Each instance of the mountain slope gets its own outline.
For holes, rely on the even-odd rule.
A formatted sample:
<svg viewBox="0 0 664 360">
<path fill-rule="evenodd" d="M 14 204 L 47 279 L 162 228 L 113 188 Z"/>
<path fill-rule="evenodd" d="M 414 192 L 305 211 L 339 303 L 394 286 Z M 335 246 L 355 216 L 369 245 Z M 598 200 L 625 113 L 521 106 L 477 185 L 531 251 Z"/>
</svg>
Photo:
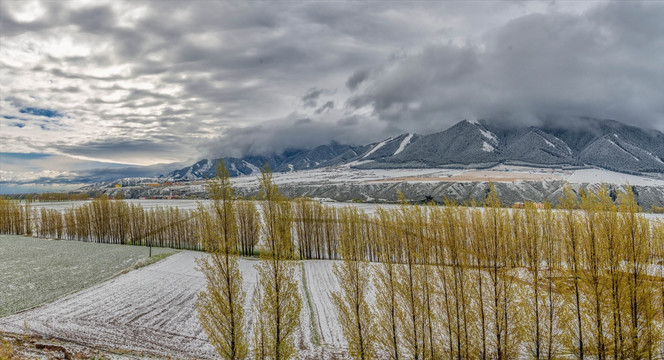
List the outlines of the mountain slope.
<svg viewBox="0 0 664 360">
<path fill-rule="evenodd" d="M 573 127 L 550 124 L 538 127 L 510 126 L 496 126 L 486 121 L 476 122 L 462 121 L 444 131 L 420 137 L 401 153 L 374 163 L 362 166 L 374 168 L 393 167 L 397 164 L 410 167 L 415 166 L 436 166 L 471 165 L 483 166 L 500 163 L 542 166 L 595 166 L 617 171 L 639 173 L 664 172 L 664 134 L 654 130 L 646 130 L 609 120 L 579 118 Z"/>
<path fill-rule="evenodd" d="M 501 163 L 540 166 L 594 166 L 622 172 L 639 173 L 664 173 L 664 134 L 658 131 L 642 129 L 615 121 L 586 118 L 579 118 L 562 124 L 548 122 L 540 126 L 508 126 L 486 121 L 473 122 L 464 120 L 443 131 L 422 136 L 415 134 L 403 134 L 370 144 L 360 146 L 344 145 L 334 142 L 311 149 L 291 149 L 283 153 L 264 156 L 248 156 L 240 159 L 228 157 L 224 160 L 231 176 L 257 174 L 266 162 L 276 173 L 340 165 L 363 168 L 428 167 L 486 167 Z M 204 159 L 194 164 L 160 177 L 172 181 L 196 180 L 213 176 L 217 160 Z"/>
<path fill-rule="evenodd" d="M 322 145 L 310 150 L 302 149 L 294 149 L 288 150 L 279 155 L 273 154 L 266 156 L 248 156 L 241 158 L 227 157 L 223 158 L 225 165 L 229 172 L 229 176 L 255 175 L 260 173 L 260 169 L 266 164 L 275 172 L 284 172 L 309 169 L 317 167 L 350 151 L 355 158 L 357 155 L 355 151 L 356 147 L 333 142 L 327 145 Z M 199 180 L 214 177 L 216 171 L 216 167 L 220 159 L 204 159 L 192 165 L 172 172 L 165 175 L 160 175 L 159 178 L 165 181 L 186 181 Z"/>
<path fill-rule="evenodd" d="M 432 167 L 449 164 L 476 164 L 497 162 L 499 157 L 496 151 L 499 145 L 499 139 L 491 132 L 482 125 L 464 120 L 444 131 L 420 137 L 413 142 L 400 153 L 389 158 L 387 162 L 397 163 L 402 162 L 419 162 Z"/>
<path fill-rule="evenodd" d="M 525 162 L 523 163 L 554 165 L 576 164 L 577 160 L 573 156 L 572 151 L 566 143 L 560 139 L 539 129 L 533 128 L 509 143 L 502 151 L 503 157 L 507 160 Z"/>
</svg>

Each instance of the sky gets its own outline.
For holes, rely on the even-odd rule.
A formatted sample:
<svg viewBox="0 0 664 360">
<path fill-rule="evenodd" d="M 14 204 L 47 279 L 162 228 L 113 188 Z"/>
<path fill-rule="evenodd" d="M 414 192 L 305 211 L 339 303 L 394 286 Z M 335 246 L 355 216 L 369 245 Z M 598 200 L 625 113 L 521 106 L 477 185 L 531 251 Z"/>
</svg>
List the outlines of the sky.
<svg viewBox="0 0 664 360">
<path fill-rule="evenodd" d="M 106 1 L 1 1 L 0 6 L 0 192 L 31 191 L 74 188 L 83 183 L 111 176 L 144 176 L 191 163 L 202 158 L 267 153 L 294 147 L 311 147 L 335 141 L 350 144 L 368 143 L 406 132 L 428 133 L 443 130 L 463 119 L 492 119 L 531 125 L 550 117 L 583 116 L 613 119 L 636 126 L 664 130 L 664 35 L 664 1 L 530 1 L 326 2 Z"/>
</svg>

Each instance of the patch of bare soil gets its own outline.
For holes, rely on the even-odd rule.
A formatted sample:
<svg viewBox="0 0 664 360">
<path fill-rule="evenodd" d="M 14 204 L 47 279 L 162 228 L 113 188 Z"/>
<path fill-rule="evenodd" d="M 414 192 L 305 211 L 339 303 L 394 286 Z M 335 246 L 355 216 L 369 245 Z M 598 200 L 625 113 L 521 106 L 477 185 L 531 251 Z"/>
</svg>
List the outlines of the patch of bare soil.
<svg viewBox="0 0 664 360">
<path fill-rule="evenodd" d="M 129 355 L 115 354 L 102 350 L 51 338 L 44 338 L 37 335 L 22 335 L 5 332 L 0 332 L 0 359 L 14 360 L 25 359 L 64 359 L 68 360 L 89 359 L 138 359 L 139 357 Z"/>
</svg>

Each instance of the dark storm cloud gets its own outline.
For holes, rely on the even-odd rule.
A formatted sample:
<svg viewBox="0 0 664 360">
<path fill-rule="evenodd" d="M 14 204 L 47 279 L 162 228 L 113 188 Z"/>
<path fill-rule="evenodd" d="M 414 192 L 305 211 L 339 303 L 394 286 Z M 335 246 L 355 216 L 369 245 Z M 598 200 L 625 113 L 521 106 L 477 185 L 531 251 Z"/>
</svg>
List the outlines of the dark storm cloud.
<svg viewBox="0 0 664 360">
<path fill-rule="evenodd" d="M 327 102 L 317 109 L 316 109 L 315 113 L 317 114 L 321 114 L 334 108 L 335 105 L 333 101 L 327 101 Z"/>
<path fill-rule="evenodd" d="M 346 85 L 348 89 L 355 91 L 359 85 L 367 79 L 369 75 L 369 71 L 367 70 L 359 70 L 355 72 L 348 78 L 348 79 L 345 84 Z"/>
<path fill-rule="evenodd" d="M 301 118 L 296 114 L 292 114 L 286 118 L 273 120 L 253 126 L 238 128 L 230 128 L 220 136 L 200 145 L 199 150 L 203 153 L 240 157 L 239 156 L 264 154 L 273 151 L 279 153 L 290 148 L 309 148 L 335 141 L 346 143 L 358 143 L 366 140 L 365 128 L 373 126 L 375 135 L 379 137 L 387 136 L 386 130 L 382 124 L 374 120 L 354 116 L 352 120 L 345 121 L 344 126 L 340 126 L 336 123 L 331 123 L 315 121 L 309 118 Z"/>
<path fill-rule="evenodd" d="M 108 6 L 96 6 L 92 7 L 88 7 L 73 11 L 68 18 L 69 22 L 78 26 L 81 31 L 91 33 L 98 33 L 103 31 L 112 30 L 115 26 L 115 12 Z"/>
<path fill-rule="evenodd" d="M 324 90 L 322 89 L 312 88 L 307 91 L 307 92 L 301 99 L 304 107 L 316 107 L 318 98 L 322 93 Z"/>
<path fill-rule="evenodd" d="M 532 14 L 515 19 L 486 35 L 484 47 L 467 44 L 436 44 L 382 67 L 366 85 L 365 90 L 350 98 L 346 104 L 351 108 L 368 106 L 383 120 L 399 125 L 410 122 L 417 131 L 431 131 L 443 128 L 463 118 L 483 118 L 514 122 L 532 123 L 558 117 L 585 116 L 614 119 L 637 126 L 664 129 L 664 103 L 661 98 L 664 69 L 657 59 L 664 59 L 664 22 L 664 4 L 655 2 L 612 2 L 580 15 L 555 13 L 549 14 Z"/>
<path fill-rule="evenodd" d="M 334 94 L 334 91 L 312 87 L 304 94 L 301 98 L 302 103 L 305 108 L 312 108 L 317 107 L 317 103 L 319 98 L 323 95 L 330 95 Z"/>
</svg>

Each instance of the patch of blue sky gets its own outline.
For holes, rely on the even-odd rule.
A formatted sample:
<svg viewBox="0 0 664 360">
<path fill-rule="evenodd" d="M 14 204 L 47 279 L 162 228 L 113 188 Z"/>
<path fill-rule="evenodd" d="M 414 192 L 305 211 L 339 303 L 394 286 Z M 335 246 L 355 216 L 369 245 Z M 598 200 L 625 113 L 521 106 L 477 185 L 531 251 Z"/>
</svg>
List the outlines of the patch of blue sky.
<svg viewBox="0 0 664 360">
<path fill-rule="evenodd" d="M 43 153 L 22 153 L 4 152 L 0 152 L 0 157 L 5 158 L 11 158 L 15 159 L 28 160 L 45 158 L 53 155 L 49 154 Z"/>
<path fill-rule="evenodd" d="M 19 123 L 13 123 L 9 125 L 14 126 L 20 128 L 26 127 L 25 126 L 25 124 Z"/>
<path fill-rule="evenodd" d="M 69 191 L 77 189 L 85 184 L 12 184 L 0 182 L 0 194 L 4 195 L 7 194 L 38 193 L 60 191 Z"/>
<path fill-rule="evenodd" d="M 65 116 L 63 114 L 55 110 L 37 108 L 29 107 L 24 107 L 26 108 L 22 108 L 18 111 L 21 113 L 47 117 L 50 118 L 61 117 Z"/>
</svg>

